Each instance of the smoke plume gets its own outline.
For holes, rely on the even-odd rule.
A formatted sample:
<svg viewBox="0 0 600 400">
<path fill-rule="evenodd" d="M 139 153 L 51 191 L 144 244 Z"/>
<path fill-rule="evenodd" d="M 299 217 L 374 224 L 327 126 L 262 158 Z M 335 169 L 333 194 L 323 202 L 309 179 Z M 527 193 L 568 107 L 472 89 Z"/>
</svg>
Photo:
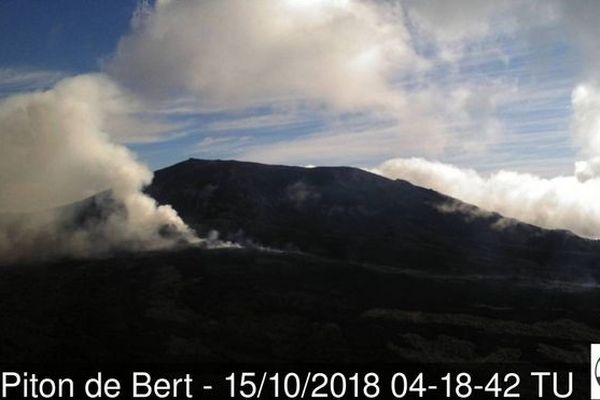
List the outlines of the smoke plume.
<svg viewBox="0 0 600 400">
<path fill-rule="evenodd" d="M 152 180 L 152 173 L 135 159 L 134 155 L 124 147 L 111 142 L 105 128 L 113 111 L 127 109 L 124 95 L 112 81 L 103 75 L 83 75 L 63 80 L 49 91 L 12 96 L 0 103 L 0 260 L 6 262 L 57 257 L 70 255 L 83 256 L 98 255 L 121 249 L 157 249 L 171 246 L 181 241 L 193 241 L 194 235 L 170 206 L 159 206 L 140 190 Z M 59 207 L 100 193 L 105 192 L 102 196 L 71 206 Z"/>
</svg>

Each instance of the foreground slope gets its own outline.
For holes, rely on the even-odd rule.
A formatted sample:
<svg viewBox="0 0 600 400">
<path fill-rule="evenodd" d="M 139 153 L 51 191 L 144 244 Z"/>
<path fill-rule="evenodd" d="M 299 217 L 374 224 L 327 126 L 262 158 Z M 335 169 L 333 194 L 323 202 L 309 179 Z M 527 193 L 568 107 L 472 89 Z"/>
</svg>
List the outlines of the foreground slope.
<svg viewBox="0 0 600 400">
<path fill-rule="evenodd" d="M 3 319 L 0 328 L 0 357 L 3 362 L 84 362 L 93 365 L 116 362 L 295 362 L 318 361 L 334 362 L 406 361 L 587 362 L 588 343 L 600 338 L 600 290 L 566 291 L 491 280 L 471 280 L 405 275 L 398 272 L 297 254 L 280 254 L 254 250 L 213 250 L 189 249 L 184 251 L 128 255 L 102 260 L 79 261 L 5 268 L 0 272 L 0 313 Z"/>
</svg>

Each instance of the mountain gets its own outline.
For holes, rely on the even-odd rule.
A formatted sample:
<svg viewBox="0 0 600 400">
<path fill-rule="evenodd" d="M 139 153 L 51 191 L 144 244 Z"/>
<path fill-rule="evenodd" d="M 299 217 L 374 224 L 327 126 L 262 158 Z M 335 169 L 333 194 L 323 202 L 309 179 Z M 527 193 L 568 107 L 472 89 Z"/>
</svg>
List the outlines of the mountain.
<svg viewBox="0 0 600 400">
<path fill-rule="evenodd" d="M 243 248 L 186 248 L 169 251 L 120 253 L 97 259 L 74 259 L 0 267 L 0 358 L 5 363 L 81 363 L 93 367 L 115 363 L 226 363 L 290 363 L 295 366 L 305 362 L 350 363 L 464 362 L 489 363 L 531 363 L 556 370 L 556 362 L 580 363 L 587 370 L 589 343 L 600 339 L 600 288 L 597 284 L 599 245 L 564 231 L 548 231 L 501 217 L 404 181 L 394 181 L 354 168 L 302 168 L 227 161 L 189 160 L 157 172 L 153 184 L 146 190 L 161 203 L 171 203 L 188 223 L 203 234 L 215 228 L 223 238 L 248 244 Z M 103 195 L 64 209 L 80 217 L 73 224 L 105 219 L 104 204 L 120 210 Z"/>
<path fill-rule="evenodd" d="M 148 193 L 161 203 L 171 204 L 190 225 L 203 235 L 212 229 L 217 230 L 223 239 L 239 242 L 250 242 L 277 249 L 293 250 L 349 262 L 366 263 L 428 272 L 531 276 L 535 278 L 591 280 L 600 268 L 600 248 L 595 241 L 580 238 L 566 231 L 546 230 L 504 218 L 402 180 L 391 180 L 356 168 L 340 167 L 301 168 L 232 161 L 211 161 L 191 159 L 156 172 Z"/>
</svg>

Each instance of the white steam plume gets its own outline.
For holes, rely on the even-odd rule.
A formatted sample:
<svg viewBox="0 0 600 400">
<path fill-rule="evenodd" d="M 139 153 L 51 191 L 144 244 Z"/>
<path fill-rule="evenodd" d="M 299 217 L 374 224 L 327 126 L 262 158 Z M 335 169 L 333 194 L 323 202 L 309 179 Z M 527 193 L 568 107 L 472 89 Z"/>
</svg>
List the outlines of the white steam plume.
<svg viewBox="0 0 600 400">
<path fill-rule="evenodd" d="M 52 90 L 9 97 L 0 103 L 0 261 L 7 262 L 25 259 L 46 258 L 69 255 L 88 256 L 121 249 L 151 249 L 168 247 L 180 241 L 194 240 L 194 235 L 170 206 L 159 206 L 140 190 L 152 180 L 152 173 L 144 166 L 123 146 L 111 143 L 105 129 L 112 112 L 121 106 L 126 108 L 122 91 L 104 75 L 83 75 L 61 81 Z M 52 210 L 52 208 L 85 198 L 107 190 L 111 191 L 88 208 L 81 206 L 79 211 L 72 209 Z M 89 219 L 86 214 L 103 214 Z"/>
</svg>

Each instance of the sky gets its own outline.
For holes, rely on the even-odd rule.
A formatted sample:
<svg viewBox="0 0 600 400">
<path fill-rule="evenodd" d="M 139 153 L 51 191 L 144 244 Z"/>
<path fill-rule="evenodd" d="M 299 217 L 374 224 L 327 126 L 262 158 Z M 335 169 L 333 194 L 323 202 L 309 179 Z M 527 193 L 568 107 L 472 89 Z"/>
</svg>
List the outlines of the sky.
<svg viewBox="0 0 600 400">
<path fill-rule="evenodd" d="M 260 11 L 232 12 L 228 7 L 249 8 L 231 1 L 219 6 L 208 0 L 194 10 L 203 26 L 179 25 L 183 33 L 173 34 L 163 46 L 196 46 L 198 50 L 184 50 L 183 56 L 173 53 L 165 57 L 183 57 L 176 62 L 186 64 L 185 53 L 202 69 L 203 56 L 214 59 L 206 62 L 208 70 L 233 62 L 242 68 L 225 68 L 221 77 L 218 71 L 207 72 L 207 79 L 214 79 L 215 85 L 237 81 L 243 92 L 238 98 L 209 84 L 189 93 L 175 90 L 138 113 L 144 123 L 137 127 L 128 127 L 129 133 L 115 135 L 154 170 L 190 157 L 237 159 L 299 165 L 350 165 L 369 168 L 396 157 L 425 157 L 485 172 L 508 168 L 548 176 L 571 173 L 578 150 L 571 133 L 572 93 L 582 73 L 582 45 L 568 34 L 568 23 L 551 14 L 559 11 L 531 9 L 542 8 L 541 2 L 513 2 L 507 7 L 491 7 L 494 2 L 458 1 L 449 13 L 442 2 L 426 1 L 419 5 L 409 2 L 282 0 L 289 7 L 282 11 L 267 10 L 269 18 L 285 18 L 284 14 L 303 14 L 290 20 L 303 37 L 275 42 L 250 19 L 264 17 Z M 133 47 L 145 39 L 133 16 L 153 12 L 153 4 L 134 1 L 4 0 L 0 3 L 0 95 L 6 97 L 17 92 L 49 89 L 61 78 L 87 73 L 108 71 L 119 79 L 137 83 L 135 74 L 153 73 L 148 65 L 161 63 L 146 54 L 145 66 L 119 55 L 125 40 Z M 372 68 L 381 70 L 364 77 L 335 64 L 352 62 L 354 53 L 374 49 L 390 59 L 372 61 Z M 364 9 L 353 9 L 366 21 L 350 21 L 345 29 L 308 10 L 312 8 L 344 18 L 343 7 L 356 7 L 355 3 L 365 3 Z M 331 98 L 305 83 L 280 84 L 284 79 L 312 81 L 328 92 L 355 85 L 344 98 Z M 356 35 L 357 49 L 344 50 L 346 29 Z M 157 97 L 172 89 L 157 86 L 142 96 Z M 255 88 L 244 80 L 243 63 L 249 63 L 247 78 L 256 82 Z M 533 19 L 524 23 L 516 19 L 528 11 Z M 171 76 L 151 76 L 151 81 L 173 80 Z M 245 51 L 242 43 L 249 35 L 253 41 Z M 367 100 L 369 92 L 388 100 Z M 359 82 L 328 82 L 339 77 Z M 181 76 L 187 73 L 181 65 L 173 68 Z M 376 24 L 387 24 L 385 32 L 378 32 Z M 265 82 L 265 98 L 261 98 L 261 79 Z M 260 0 L 252 8 L 269 8 Z M 156 42 L 156 55 L 164 50 Z M 412 107 L 390 103 L 408 102 Z M 366 98 L 361 105 L 354 98 Z M 272 54 L 260 53 L 266 47 Z M 280 71 L 288 68 L 290 77 Z M 321 53 L 332 53 L 331 60 Z M 156 26 L 166 21 L 152 21 Z"/>
</svg>

